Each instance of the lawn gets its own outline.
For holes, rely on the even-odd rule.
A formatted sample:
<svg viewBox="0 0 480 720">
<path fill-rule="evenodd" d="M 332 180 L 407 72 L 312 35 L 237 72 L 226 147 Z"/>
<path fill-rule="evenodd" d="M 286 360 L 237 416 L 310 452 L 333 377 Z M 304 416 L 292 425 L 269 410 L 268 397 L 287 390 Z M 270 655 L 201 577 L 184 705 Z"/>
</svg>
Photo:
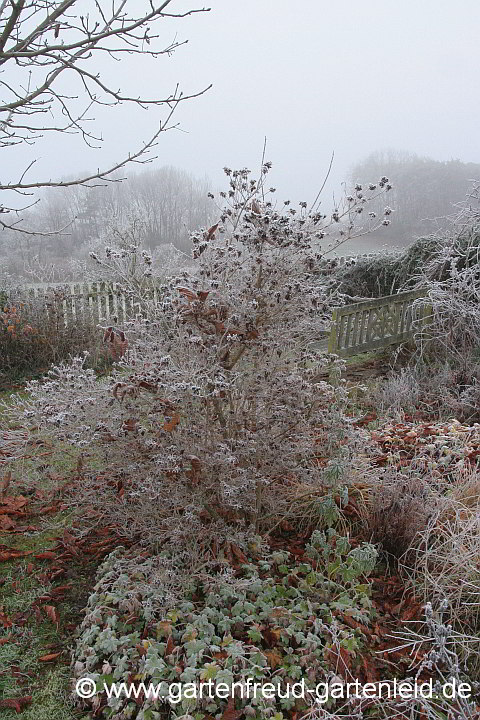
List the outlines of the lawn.
<svg viewBox="0 0 480 720">
<path fill-rule="evenodd" d="M 71 647 L 76 627 L 80 620 L 100 561 L 112 546 L 107 533 L 98 533 L 94 528 L 82 538 L 70 534 L 79 520 L 69 506 L 66 493 L 78 480 L 78 453 L 60 445 L 56 446 L 9 423 L 5 409 L 0 419 L 2 426 L 0 438 L 0 579 L 2 599 L 0 609 L 0 684 L 2 717 L 14 718 L 21 709 L 23 718 L 58 720 L 81 717 L 82 713 L 75 709 L 71 701 Z M 3 394 L 2 399 L 8 403 L 10 392 Z"/>
</svg>

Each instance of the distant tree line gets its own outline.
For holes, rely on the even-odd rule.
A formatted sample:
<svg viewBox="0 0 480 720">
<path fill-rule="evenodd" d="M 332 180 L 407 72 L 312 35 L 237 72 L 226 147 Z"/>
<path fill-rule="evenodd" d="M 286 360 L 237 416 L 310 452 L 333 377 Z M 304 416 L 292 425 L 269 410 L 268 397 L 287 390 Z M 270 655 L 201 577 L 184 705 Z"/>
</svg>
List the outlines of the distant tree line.
<svg viewBox="0 0 480 720">
<path fill-rule="evenodd" d="M 379 243 L 402 246 L 408 245 L 417 237 L 423 237 L 437 231 L 441 233 L 443 228 L 447 226 L 445 218 L 456 213 L 456 204 L 464 201 L 475 180 L 480 180 L 480 163 L 465 163 L 458 160 L 440 161 L 394 150 L 375 152 L 354 166 L 350 171 L 347 183 L 367 183 L 371 177 L 386 175 L 394 186 L 388 199 L 393 211 L 390 226 L 381 230 L 376 239 Z M 380 213 L 385 209 L 379 206 L 373 209 Z"/>
<path fill-rule="evenodd" d="M 6 229 L 0 232 L 0 267 L 15 277 L 49 281 L 65 278 L 74 279 L 89 252 L 100 244 L 118 244 L 122 236 L 130 241 L 140 243 L 155 254 L 171 246 L 184 251 L 190 251 L 189 233 L 208 224 L 214 206 L 207 196 L 210 189 L 207 179 L 199 179 L 182 170 L 169 166 L 130 175 L 127 180 L 94 187 L 74 186 L 48 190 L 37 206 L 24 215 L 24 224 L 46 235 L 32 235 Z"/>
</svg>

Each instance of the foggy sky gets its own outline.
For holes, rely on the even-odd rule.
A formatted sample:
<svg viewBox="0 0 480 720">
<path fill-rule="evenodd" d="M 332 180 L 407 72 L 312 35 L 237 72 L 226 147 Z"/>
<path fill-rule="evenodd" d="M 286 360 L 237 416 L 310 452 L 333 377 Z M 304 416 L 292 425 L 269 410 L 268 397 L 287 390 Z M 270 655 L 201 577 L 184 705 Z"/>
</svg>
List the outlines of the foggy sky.
<svg viewBox="0 0 480 720">
<path fill-rule="evenodd" d="M 457 159 L 480 163 L 478 74 L 480 66 L 480 3 L 476 0 L 363 0 L 304 0 L 296 3 L 283 0 L 212 0 L 210 12 L 179 20 L 165 20 L 158 26 L 166 45 L 175 37 L 190 40 L 170 57 L 142 61 L 124 56 L 121 63 L 106 62 L 100 68 L 124 91 L 152 96 L 168 95 L 178 81 L 185 92 L 195 92 L 212 83 L 214 87 L 202 97 L 185 103 L 175 115 L 182 129 L 170 131 L 160 139 L 155 166 L 171 164 L 211 179 L 214 188 L 222 184 L 222 166 L 259 168 L 264 137 L 268 142 L 266 158 L 274 163 L 271 179 L 281 199 L 312 200 L 321 184 L 334 150 L 335 162 L 328 187 L 328 201 L 353 163 L 376 149 L 396 148 L 441 160 Z M 103 167 L 141 144 L 156 128 L 160 114 L 154 109 L 115 108 L 97 113 L 96 126 L 102 129 L 105 141 L 102 151 L 86 151 L 78 139 L 57 137 L 38 144 L 34 154 L 40 159 L 29 177 L 57 177 L 85 169 Z M 32 158 L 32 148 L 13 148 L 2 153 L 2 182 Z M 202 7 L 180 0 L 171 9 Z"/>
</svg>

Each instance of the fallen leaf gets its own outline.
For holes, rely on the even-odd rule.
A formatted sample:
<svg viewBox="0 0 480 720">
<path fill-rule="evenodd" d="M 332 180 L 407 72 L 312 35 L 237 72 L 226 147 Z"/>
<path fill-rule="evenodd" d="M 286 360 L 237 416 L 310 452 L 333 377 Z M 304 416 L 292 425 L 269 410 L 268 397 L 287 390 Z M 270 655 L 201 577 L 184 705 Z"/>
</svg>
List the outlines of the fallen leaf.
<svg viewBox="0 0 480 720">
<path fill-rule="evenodd" d="M 23 696 L 25 697 L 20 697 L 8 699 L 4 699 L 0 700 L 0 708 L 10 708 L 14 709 L 17 713 L 21 713 L 26 706 L 32 702 L 32 696 Z"/>
<path fill-rule="evenodd" d="M 245 564 L 248 562 L 247 558 L 240 548 L 238 548 L 235 544 L 231 543 L 231 549 L 233 553 L 233 554 L 237 559 L 240 562 Z"/>
<path fill-rule="evenodd" d="M 371 630 L 362 623 L 354 619 L 354 618 L 347 614 L 341 615 L 343 614 L 338 613 L 338 617 L 340 618 L 342 622 L 348 626 L 353 629 L 359 629 L 368 636 L 371 635 Z"/>
<path fill-rule="evenodd" d="M 375 683 L 378 679 L 377 671 L 375 667 L 366 660 L 368 659 L 364 656 L 362 660 L 362 663 L 365 674 L 366 681 L 369 683 Z"/>
<path fill-rule="evenodd" d="M 39 509 L 34 515 L 39 516 L 59 511 L 61 508 L 58 503 L 56 504 L 50 505 Z"/>
<path fill-rule="evenodd" d="M 6 561 L 11 559 L 25 557 L 32 554 L 33 552 L 32 550 L 28 551 L 21 551 L 12 549 L 8 549 L 8 550 L 0 552 L 0 562 Z"/>
<path fill-rule="evenodd" d="M 171 655 L 173 651 L 175 648 L 172 635 L 169 635 L 166 645 L 165 652 L 165 656 Z"/>
<path fill-rule="evenodd" d="M 6 507 L 0 507 L 0 513 L 6 513 L 15 512 L 19 510 L 27 504 L 28 500 L 25 496 L 20 495 L 18 496 L 5 496 L 0 499 L 0 505 Z"/>
<path fill-rule="evenodd" d="M 270 613 L 271 618 L 272 617 L 289 617 L 290 615 L 290 611 L 286 608 L 280 607 L 276 607 L 275 609 L 274 607 Z"/>
<path fill-rule="evenodd" d="M 408 607 L 404 610 L 401 617 L 403 621 L 410 621 L 417 617 L 421 617 L 422 605 L 419 603 L 414 602 Z"/>
<path fill-rule="evenodd" d="M 138 383 L 138 386 L 154 394 L 157 392 L 157 386 L 154 384 L 143 380 Z"/>
<path fill-rule="evenodd" d="M 226 708 L 222 715 L 222 720 L 238 720 L 242 717 L 243 713 L 241 710 L 235 710 L 234 698 L 230 697 Z"/>
<path fill-rule="evenodd" d="M 54 624 L 58 624 L 58 618 L 55 607 L 51 605 L 43 605 L 43 608 L 47 616 Z"/>
<path fill-rule="evenodd" d="M 269 650 L 264 652 L 265 657 L 267 658 L 270 669 L 273 670 L 281 664 L 283 659 L 280 653 L 276 650 Z"/>
<path fill-rule="evenodd" d="M 56 652 L 58 653 L 51 653 L 38 658 L 39 663 L 40 662 L 49 662 L 56 659 L 57 658 L 63 653 L 59 652 Z"/>
<path fill-rule="evenodd" d="M 124 421 L 122 428 L 128 432 L 134 432 L 136 429 L 137 424 L 137 420 L 134 418 L 129 418 Z"/>
<path fill-rule="evenodd" d="M 52 588 L 51 595 L 56 597 L 62 595 L 67 591 L 69 591 L 72 587 L 73 586 L 69 584 L 65 584 L 67 585 L 58 586 L 53 589 Z"/>
<path fill-rule="evenodd" d="M 325 659 L 330 662 L 330 667 L 346 681 L 350 675 L 351 659 L 351 655 L 345 648 L 340 646 L 341 647 L 332 647 L 325 650 Z"/>
<path fill-rule="evenodd" d="M 29 526 L 23 525 L 15 525 L 15 527 L 9 532 L 16 533 L 25 533 L 30 532 L 37 531 L 38 528 L 34 526 L 30 525 Z"/>
<path fill-rule="evenodd" d="M 11 471 L 9 471 L 5 473 L 0 489 L 0 496 L 3 498 L 4 495 L 9 486 L 11 481 L 12 475 Z"/>
<path fill-rule="evenodd" d="M 38 554 L 35 554 L 35 558 L 38 559 L 52 559 L 56 558 L 56 554 L 54 552 L 50 551 L 46 551 Z"/>
<path fill-rule="evenodd" d="M 267 627 L 262 633 L 264 639 L 268 646 L 271 648 L 277 645 L 283 631 L 279 628 L 272 629 Z"/>
<path fill-rule="evenodd" d="M 160 637 L 167 637 L 171 635 L 172 629 L 171 623 L 167 621 L 159 621 L 156 626 L 157 630 L 157 636 Z"/>
<path fill-rule="evenodd" d="M 5 515 L 4 516 L 0 516 L 0 530 L 3 531 L 9 531 L 16 527 L 16 523 L 9 516 Z"/>
<path fill-rule="evenodd" d="M 185 458 L 186 460 L 190 461 L 192 469 L 196 472 L 198 472 L 201 468 L 201 463 L 200 459 L 196 456 L 192 455 L 186 455 Z"/>
</svg>

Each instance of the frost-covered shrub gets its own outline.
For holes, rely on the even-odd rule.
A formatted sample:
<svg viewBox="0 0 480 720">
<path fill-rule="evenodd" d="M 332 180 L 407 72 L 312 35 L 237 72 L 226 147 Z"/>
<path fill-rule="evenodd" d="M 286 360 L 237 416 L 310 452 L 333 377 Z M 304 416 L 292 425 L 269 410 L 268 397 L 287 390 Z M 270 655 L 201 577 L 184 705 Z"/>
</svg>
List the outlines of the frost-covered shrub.
<svg viewBox="0 0 480 720">
<path fill-rule="evenodd" d="M 417 334 L 417 345 L 422 354 L 443 358 L 447 358 L 458 366 L 466 366 L 473 352 L 477 350 L 480 343 L 480 262 L 458 269 L 458 258 L 449 258 L 450 250 L 445 247 L 440 255 L 451 263 L 447 280 L 439 280 L 420 279 L 418 283 L 425 287 L 425 296 L 431 309 L 431 314 L 428 324 L 424 324 Z M 435 262 L 441 262 L 438 257 Z M 476 250 L 480 252 L 480 245 Z"/>
<path fill-rule="evenodd" d="M 260 684 L 273 683 L 282 696 L 237 698 L 234 704 L 253 720 L 257 720 L 296 708 L 306 709 L 305 700 L 286 697 L 286 687 L 304 679 L 306 690 L 332 676 L 340 653 L 354 664 L 365 639 L 360 628 L 354 630 L 342 621 L 342 612 L 362 625 L 368 625 L 373 615 L 368 577 L 374 569 L 377 555 L 373 546 L 365 544 L 352 548 L 347 540 L 332 531 L 314 533 L 302 559 L 298 560 L 287 551 L 257 554 L 258 540 L 245 554 L 236 547 L 237 568 L 210 574 L 192 573 L 182 599 L 167 598 L 174 569 L 168 557 L 157 556 L 140 562 L 123 559 L 121 551 L 110 555 L 98 572 L 98 582 L 90 598 L 73 655 L 74 677 L 89 677 L 96 681 L 98 691 L 93 704 L 97 717 L 136 718 L 184 717 L 187 712 L 197 718 L 224 717 L 232 705 L 218 696 L 189 697 L 187 688 L 211 680 L 214 689 L 220 682 L 230 686 L 250 678 Z M 141 697 L 137 703 L 122 697 L 108 699 L 103 687 L 114 682 L 160 686 L 160 699 Z M 177 683 L 183 684 L 185 696 L 181 696 Z"/>
<path fill-rule="evenodd" d="M 371 297 L 380 297 L 398 293 L 400 291 L 410 289 L 417 281 L 417 276 L 438 251 L 441 241 L 435 237 L 418 238 L 407 249 L 379 253 L 369 258 L 362 258 L 354 264 L 337 271 L 336 275 L 341 291 L 350 296 Z"/>
<path fill-rule="evenodd" d="M 438 507 L 423 530 L 419 532 L 409 551 L 403 558 L 403 570 L 410 578 L 419 596 L 438 602 L 447 599 L 449 604 L 451 618 L 457 630 L 478 636 L 480 625 L 480 573 L 479 568 L 480 546 L 480 506 L 477 486 L 476 503 L 468 506 L 463 502 L 448 498 Z M 478 657 L 477 648 L 473 646 L 469 651 Z M 477 661 L 477 672 L 480 667 Z"/>
<path fill-rule="evenodd" d="M 88 316 L 77 318 L 75 324 L 65 325 L 61 303 L 57 300 L 62 294 L 61 288 L 56 291 L 56 296 L 47 296 L 46 300 L 32 298 L 26 293 L 18 289 L 10 289 L 8 294 L 0 292 L 0 377 L 16 377 L 44 372 L 53 363 L 57 363 L 85 351 L 89 352 L 88 364 L 102 370 L 108 363 L 102 344 L 102 335 L 94 318 Z"/>
<path fill-rule="evenodd" d="M 318 429 L 336 439 L 326 449 L 331 456 L 343 441 L 348 428 L 343 420 L 344 388 L 341 383 L 334 387 L 317 379 L 319 370 L 328 363 L 339 364 L 308 348 L 329 322 L 336 299 L 335 290 L 321 282 L 322 240 L 334 245 L 356 234 L 352 218 L 361 216 L 368 195 L 384 191 L 385 179 L 366 193 L 358 189 L 329 218 L 302 202 L 298 210 L 285 205 L 278 211 L 263 187 L 270 164 L 265 164 L 260 181 L 250 180 L 249 171 L 226 171 L 231 189 L 221 195 L 226 202 L 217 224 L 192 236 L 194 265 L 159 287 L 160 302 L 144 297 L 144 311 L 128 328 L 129 350 L 108 380 L 100 383 L 77 361 L 53 369 L 45 381 L 29 385 L 29 400 L 19 402 L 17 409 L 59 438 L 81 447 L 93 445 L 105 454 L 122 483 L 122 494 L 116 497 L 109 485 L 95 490 L 94 502 L 106 507 L 125 533 L 141 534 L 145 543 L 181 542 L 211 526 L 217 532 L 222 522 L 259 530 L 264 517 L 273 516 L 284 487 L 294 482 L 317 484 Z M 102 263 L 119 259 L 107 247 Z"/>
<path fill-rule="evenodd" d="M 480 720 L 480 711 L 478 700 L 480 686 L 466 671 L 462 658 L 466 645 L 476 646 L 478 638 L 461 634 L 455 631 L 449 623 L 449 602 L 433 603 L 427 602 L 424 609 L 426 620 L 411 622 L 400 631 L 394 631 L 391 637 L 397 641 L 386 653 L 408 652 L 412 660 L 408 668 L 409 676 L 403 680 L 406 684 L 402 690 L 401 685 L 395 686 L 398 678 L 389 681 L 381 680 L 375 697 L 366 693 L 351 694 L 341 707 L 330 708 L 324 705 L 313 709 L 308 715 L 309 720 L 346 720 L 350 718 L 361 720 L 374 717 L 389 718 L 393 720 L 422 717 L 434 720 Z M 406 689 L 417 685 L 419 692 L 413 692 Z M 427 678 L 432 678 L 424 686 Z"/>
<path fill-rule="evenodd" d="M 354 264 L 340 269 L 336 273 L 342 292 L 352 296 L 379 297 L 399 292 L 419 285 L 428 287 L 432 284 L 458 282 L 459 273 L 470 270 L 479 273 L 480 231 L 480 215 L 478 205 L 480 194 L 480 187 L 475 184 L 466 202 L 460 205 L 460 209 L 450 220 L 450 230 L 441 235 L 435 234 L 415 239 L 407 249 L 378 254 L 370 258 L 361 259 Z"/>
<path fill-rule="evenodd" d="M 143 242 L 145 223 L 139 214 L 130 213 L 126 219 L 111 217 L 103 230 L 101 236 L 93 239 L 85 246 L 82 259 L 72 261 L 73 276 L 91 282 L 102 282 L 115 285 L 115 290 L 125 298 L 124 309 L 129 318 L 141 314 L 146 315 L 153 300 L 158 299 L 158 288 L 166 277 L 192 266 L 192 258 L 171 244 L 162 244 L 152 252 Z M 115 323 L 114 315 L 111 311 L 110 316 Z"/>
<path fill-rule="evenodd" d="M 420 413 L 422 417 L 438 418 L 444 420 L 454 418 L 463 423 L 477 423 L 480 419 L 480 361 L 470 354 L 460 366 L 453 357 L 443 358 L 443 362 L 436 362 L 434 357 L 428 362 L 413 362 L 412 366 L 391 372 L 380 384 L 372 395 L 373 402 L 386 414 L 393 417 Z"/>
<path fill-rule="evenodd" d="M 379 473 L 378 481 L 373 483 L 369 496 L 364 519 L 365 524 L 364 531 L 372 541 L 379 544 L 383 551 L 394 557 L 398 558 L 410 549 L 418 532 L 423 531 L 428 524 L 438 502 L 438 497 L 428 483 L 419 473 L 414 471 L 401 473 L 392 468 L 387 468 L 383 473 Z"/>
<path fill-rule="evenodd" d="M 416 328 L 415 339 L 416 350 L 409 361 L 409 367 L 391 375 L 375 398 L 383 407 L 393 412 L 420 412 L 444 418 L 456 418 L 462 422 L 478 422 L 480 394 L 480 187 L 475 187 L 468 201 L 454 219 L 450 234 L 443 238 L 430 238 L 431 246 L 424 261 L 410 277 L 409 285 L 423 290 L 423 296 L 413 303 L 424 311 L 426 306 L 428 311 Z"/>
<path fill-rule="evenodd" d="M 439 242 L 437 250 L 415 278 L 417 286 L 425 288 L 425 295 L 431 308 L 431 317 L 428 325 L 422 326 L 417 335 L 417 344 L 423 353 L 433 352 L 436 357 L 443 356 L 460 366 L 468 363 L 471 352 L 479 347 L 480 339 L 480 186 L 475 186 L 466 202 L 454 220 L 450 235 L 444 242 Z"/>
</svg>

